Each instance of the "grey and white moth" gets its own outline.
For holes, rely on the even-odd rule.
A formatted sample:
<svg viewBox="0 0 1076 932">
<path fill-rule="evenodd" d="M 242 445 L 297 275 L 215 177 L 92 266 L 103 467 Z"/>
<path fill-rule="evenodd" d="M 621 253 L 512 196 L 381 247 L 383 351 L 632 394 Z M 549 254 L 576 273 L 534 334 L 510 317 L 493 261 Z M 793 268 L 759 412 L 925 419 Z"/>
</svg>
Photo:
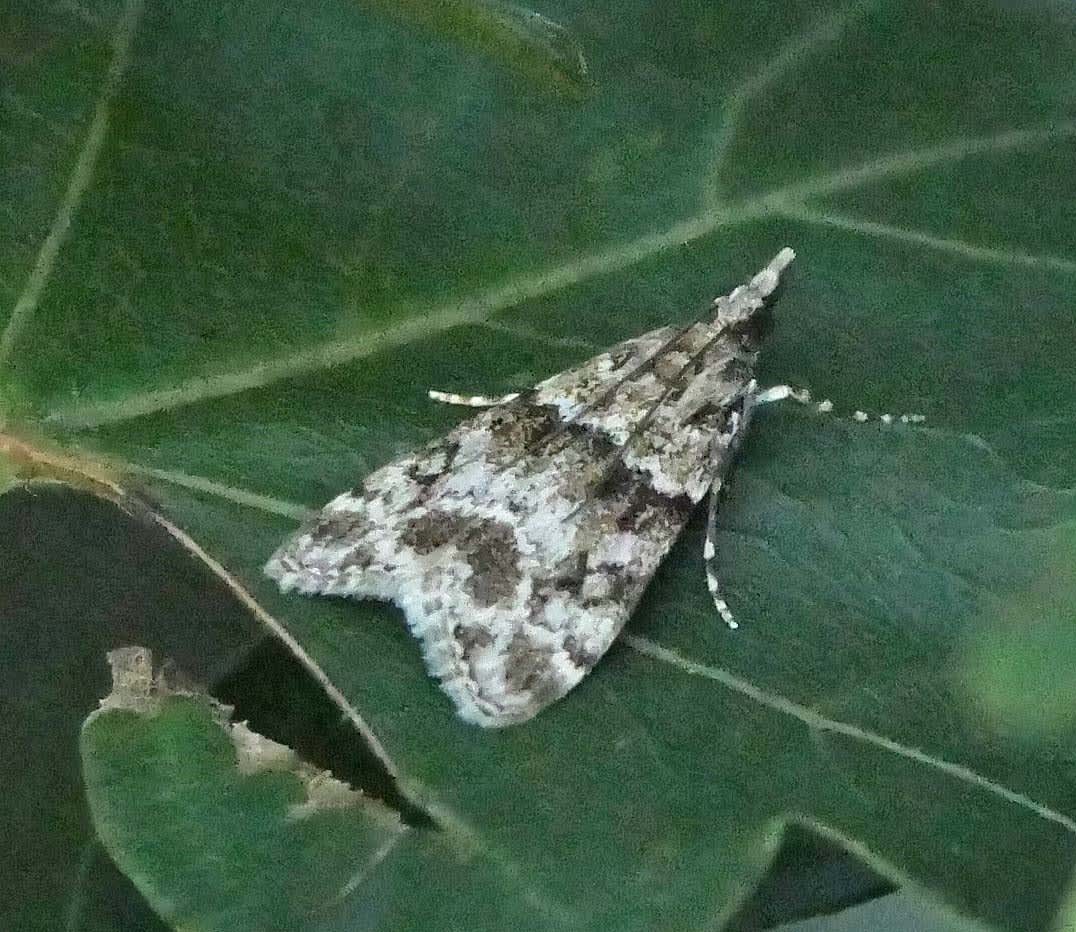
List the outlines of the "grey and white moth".
<svg viewBox="0 0 1076 932">
<path fill-rule="evenodd" d="M 699 500 L 712 491 L 705 555 L 708 583 L 720 613 L 732 624 L 713 569 L 715 501 L 759 396 L 753 376 L 762 332 L 760 312 L 794 254 L 786 247 L 749 283 L 714 301 L 705 318 L 682 328 L 665 327 L 627 341 L 490 408 L 420 450 L 374 471 L 355 489 L 337 497 L 279 548 L 264 569 L 286 591 L 393 601 L 403 610 L 410 630 L 421 642 L 427 666 L 465 720 L 490 727 L 523 722 L 573 688 L 610 647 Z"/>
</svg>

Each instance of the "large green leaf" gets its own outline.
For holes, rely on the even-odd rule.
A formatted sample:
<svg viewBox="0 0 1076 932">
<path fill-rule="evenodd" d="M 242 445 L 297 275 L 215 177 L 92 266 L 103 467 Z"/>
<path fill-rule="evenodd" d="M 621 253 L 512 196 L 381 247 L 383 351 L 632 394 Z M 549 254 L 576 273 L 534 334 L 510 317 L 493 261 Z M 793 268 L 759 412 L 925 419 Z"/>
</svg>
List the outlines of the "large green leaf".
<svg viewBox="0 0 1076 932">
<path fill-rule="evenodd" d="M 132 483 L 147 491 L 170 528 L 260 602 L 262 622 L 282 624 L 382 750 L 402 792 L 442 829 L 417 831 L 350 895 L 341 927 L 396 927 L 453 914 L 529 916 L 535 928 L 703 928 L 730 914 L 764 868 L 790 819 L 844 840 L 883 871 L 988 924 L 1023 930 L 1047 927 L 1076 853 L 1071 717 L 1052 713 L 1049 728 L 1028 728 L 1019 670 L 997 661 L 1039 616 L 1072 618 L 1071 586 L 1054 585 L 1075 558 L 1076 341 L 1072 341 L 1076 18 L 1065 4 L 855 3 L 845 7 L 591 0 L 542 10 L 582 43 L 596 87 L 580 100 L 556 95 L 452 40 L 402 26 L 351 0 L 308 3 L 8 3 L 3 7 L 0 292 L 12 315 L 0 343 L 7 452 L 121 500 Z M 927 428 L 860 426 L 797 409 L 767 409 L 758 416 L 722 515 L 722 575 L 742 630 L 730 634 L 715 617 L 701 578 L 699 526 L 674 551 L 622 641 L 574 693 L 529 724 L 494 734 L 461 724 L 423 671 L 418 651 L 391 608 L 280 597 L 258 569 L 297 518 L 393 456 L 449 428 L 459 415 L 426 403 L 425 388 L 505 392 L 569 365 L 610 342 L 690 315 L 701 301 L 740 282 L 785 243 L 799 252 L 764 349 L 763 378 L 808 385 L 841 408 L 924 412 Z M 402 899 L 446 841 L 480 854 L 475 868 L 431 898 Z M 370 918 L 368 903 L 389 898 L 402 912 Z"/>
</svg>

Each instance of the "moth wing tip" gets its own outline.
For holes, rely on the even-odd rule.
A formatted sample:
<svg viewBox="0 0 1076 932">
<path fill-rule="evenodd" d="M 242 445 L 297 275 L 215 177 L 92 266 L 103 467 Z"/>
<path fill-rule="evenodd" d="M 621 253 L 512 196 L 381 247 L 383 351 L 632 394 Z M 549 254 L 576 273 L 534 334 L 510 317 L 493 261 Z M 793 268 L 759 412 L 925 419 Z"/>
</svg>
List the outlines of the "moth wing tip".
<svg viewBox="0 0 1076 932">
<path fill-rule="evenodd" d="M 500 729 L 530 721 L 545 705 L 531 703 L 522 708 L 518 703 L 501 705 L 482 696 L 478 683 L 469 677 L 456 675 L 439 675 L 429 663 L 427 657 L 427 669 L 437 680 L 442 690 L 451 701 L 459 718 L 467 723 L 489 729 Z"/>
<path fill-rule="evenodd" d="M 263 574 L 277 584 L 281 592 L 299 591 L 305 593 L 317 593 L 320 588 L 312 584 L 311 576 L 302 558 L 301 549 L 294 541 L 288 541 L 271 556 L 262 567 Z"/>
<path fill-rule="evenodd" d="M 786 246 L 779 251 L 762 270 L 757 273 L 751 281 L 750 286 L 760 298 L 766 298 L 775 291 L 779 283 L 781 274 L 795 258 L 795 253 L 791 248 Z"/>
</svg>

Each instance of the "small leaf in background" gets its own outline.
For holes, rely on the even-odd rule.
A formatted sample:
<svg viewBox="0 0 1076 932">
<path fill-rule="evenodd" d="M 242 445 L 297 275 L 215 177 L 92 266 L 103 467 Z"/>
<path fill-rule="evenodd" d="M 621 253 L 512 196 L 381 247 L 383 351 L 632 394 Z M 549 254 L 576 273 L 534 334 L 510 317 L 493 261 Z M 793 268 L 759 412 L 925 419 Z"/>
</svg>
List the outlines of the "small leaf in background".
<svg viewBox="0 0 1076 932">
<path fill-rule="evenodd" d="M 109 852 L 164 918 L 176 927 L 209 930 L 295 930 L 316 913 L 344 897 L 408 830 L 394 812 L 302 761 L 291 750 L 229 720 L 230 711 L 202 693 L 174 685 L 173 677 L 153 668 L 150 653 L 141 647 L 112 650 L 113 690 L 83 724 L 81 743 L 86 788 L 98 834 Z"/>
<path fill-rule="evenodd" d="M 480 51 L 536 83 L 553 90 L 574 95 L 581 94 L 591 86 L 587 65 L 580 45 L 568 29 L 534 10 L 499 0 L 354 0 L 374 9 Z"/>
</svg>

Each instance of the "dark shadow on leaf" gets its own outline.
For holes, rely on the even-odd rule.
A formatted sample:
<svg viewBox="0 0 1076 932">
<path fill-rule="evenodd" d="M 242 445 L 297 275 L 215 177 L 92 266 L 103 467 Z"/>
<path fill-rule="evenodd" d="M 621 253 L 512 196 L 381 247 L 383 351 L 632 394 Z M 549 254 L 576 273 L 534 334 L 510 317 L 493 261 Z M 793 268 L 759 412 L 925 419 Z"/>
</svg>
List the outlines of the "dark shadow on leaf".
<svg viewBox="0 0 1076 932">
<path fill-rule="evenodd" d="M 890 881 L 880 876 L 860 859 L 833 841 L 822 837 L 802 826 L 791 825 L 786 829 L 781 846 L 768 871 L 753 894 L 740 908 L 726 928 L 726 932 L 756 932 L 796 921 L 833 913 L 893 892 L 896 888 Z"/>
<path fill-rule="evenodd" d="M 303 759 L 396 809 L 407 824 L 419 827 L 432 827 L 434 823 L 429 816 L 400 794 L 392 777 L 356 733 L 353 726 L 341 714 L 340 710 L 308 675 L 300 663 L 278 641 L 267 639 L 259 644 L 240 666 L 213 686 L 212 695 L 222 702 L 235 707 L 234 720 L 246 720 L 253 730 L 290 747 Z"/>
</svg>

